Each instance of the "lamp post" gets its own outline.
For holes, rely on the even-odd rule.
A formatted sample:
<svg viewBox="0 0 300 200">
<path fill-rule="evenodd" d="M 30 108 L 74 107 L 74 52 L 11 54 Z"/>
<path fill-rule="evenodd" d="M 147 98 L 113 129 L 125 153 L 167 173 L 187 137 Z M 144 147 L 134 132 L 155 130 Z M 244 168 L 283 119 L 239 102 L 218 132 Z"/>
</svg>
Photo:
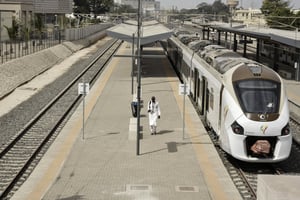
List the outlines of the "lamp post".
<svg viewBox="0 0 300 200">
<path fill-rule="evenodd" d="M 295 79 L 296 81 L 300 81 L 300 55 L 298 50 L 297 52 L 297 48 L 295 53 L 297 56 L 297 62 L 295 62 L 296 74 Z M 295 30 L 295 46 L 297 46 L 297 43 L 298 37 L 297 37 L 299 29 L 297 27 Z"/>
<path fill-rule="evenodd" d="M 55 26 L 59 25 L 58 24 L 57 14 L 55 14 Z"/>
<path fill-rule="evenodd" d="M 138 14 L 137 39 L 137 61 L 138 73 L 137 80 L 138 84 L 137 89 L 137 145 L 136 154 L 139 155 L 140 153 L 140 117 L 141 99 L 141 64 L 140 60 L 141 56 L 141 46 L 140 42 L 141 32 L 141 22 L 142 24 L 141 17 L 141 0 L 138 0 Z"/>
<path fill-rule="evenodd" d="M 3 59 L 2 54 L 3 53 L 2 50 L 2 22 L 1 9 L 0 11 L 0 49 L 1 63 L 3 63 Z"/>
</svg>

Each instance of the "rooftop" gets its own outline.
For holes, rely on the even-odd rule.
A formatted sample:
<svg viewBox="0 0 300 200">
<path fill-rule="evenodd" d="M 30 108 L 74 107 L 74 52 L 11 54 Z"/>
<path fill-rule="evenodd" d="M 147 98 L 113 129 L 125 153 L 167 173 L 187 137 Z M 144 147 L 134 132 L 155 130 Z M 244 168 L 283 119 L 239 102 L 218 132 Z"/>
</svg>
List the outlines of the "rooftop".
<svg viewBox="0 0 300 200">
<path fill-rule="evenodd" d="M 142 22 L 140 44 L 143 45 L 151 43 L 157 41 L 166 39 L 170 37 L 173 33 L 173 31 L 156 21 L 144 21 L 146 22 Z M 107 30 L 107 34 L 112 37 L 116 38 L 132 43 L 133 41 L 133 36 L 135 45 L 137 42 L 137 21 L 135 21 L 129 20 L 115 26 Z"/>
</svg>

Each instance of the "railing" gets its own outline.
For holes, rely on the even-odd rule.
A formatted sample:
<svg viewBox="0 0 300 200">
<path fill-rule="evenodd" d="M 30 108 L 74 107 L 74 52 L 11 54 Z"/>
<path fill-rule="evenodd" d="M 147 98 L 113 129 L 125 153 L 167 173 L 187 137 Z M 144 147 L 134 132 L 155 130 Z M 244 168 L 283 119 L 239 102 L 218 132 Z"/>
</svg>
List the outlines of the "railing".
<svg viewBox="0 0 300 200">
<path fill-rule="evenodd" d="M 2 64 L 8 61 L 28 55 L 56 45 L 60 43 L 63 39 L 64 41 L 63 31 L 53 31 L 55 32 L 50 32 L 44 33 L 39 36 L 31 36 L 33 37 L 27 40 L 16 40 L 10 41 L 0 42 L 0 64 Z"/>
<path fill-rule="evenodd" d="M 104 24 L 97 24 L 84 27 L 80 28 L 76 28 L 68 29 L 65 30 L 65 38 L 67 41 L 71 41 L 78 40 L 82 39 L 99 32 L 105 30 L 113 25 L 110 23 Z"/>
<path fill-rule="evenodd" d="M 71 41 L 83 39 L 88 37 L 96 33 L 103 31 L 112 26 L 112 24 L 108 23 L 106 24 L 99 24 L 91 25 L 80 28 L 75 28 L 63 30 L 55 30 L 51 32 L 44 33 L 39 36 L 33 36 L 29 39 L 25 41 L 26 40 L 19 40 L 0 42 L 0 65 L 8 61 L 28 55 L 59 44 L 64 41 Z"/>
</svg>

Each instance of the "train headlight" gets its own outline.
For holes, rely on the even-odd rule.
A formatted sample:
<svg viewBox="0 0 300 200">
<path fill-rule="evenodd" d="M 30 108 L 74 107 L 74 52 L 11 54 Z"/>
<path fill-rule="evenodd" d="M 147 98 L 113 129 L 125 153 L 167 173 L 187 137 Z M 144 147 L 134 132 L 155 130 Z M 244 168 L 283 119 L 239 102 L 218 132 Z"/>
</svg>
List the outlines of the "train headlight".
<svg viewBox="0 0 300 200">
<path fill-rule="evenodd" d="M 291 134 L 290 133 L 290 127 L 288 123 L 281 131 L 281 135 L 283 136 Z"/>
<path fill-rule="evenodd" d="M 232 130 L 235 134 L 243 135 L 244 134 L 244 130 L 242 126 L 240 125 L 235 121 L 231 126 Z"/>
</svg>

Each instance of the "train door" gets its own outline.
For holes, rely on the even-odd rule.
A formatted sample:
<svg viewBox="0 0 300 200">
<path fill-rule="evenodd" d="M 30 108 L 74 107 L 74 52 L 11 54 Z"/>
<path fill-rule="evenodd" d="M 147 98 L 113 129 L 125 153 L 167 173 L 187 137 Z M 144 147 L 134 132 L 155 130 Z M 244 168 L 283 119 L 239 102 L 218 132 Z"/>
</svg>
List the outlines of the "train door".
<svg viewBox="0 0 300 200">
<path fill-rule="evenodd" d="M 198 82 L 197 80 L 197 87 L 196 85 L 197 89 L 196 87 L 197 93 L 196 97 L 197 96 L 196 98 L 198 100 L 196 101 L 196 105 L 198 105 L 198 103 L 200 96 L 200 90 L 201 84 L 200 86 L 201 82 L 199 77 L 197 78 Z"/>
<path fill-rule="evenodd" d="M 232 123 L 232 119 L 229 119 L 231 118 L 227 116 L 228 114 L 230 104 L 230 100 L 229 96 L 231 95 L 229 93 L 223 86 L 221 94 L 221 98 L 220 119 L 220 126 L 219 130 L 217 133 L 219 137 L 220 146 L 227 152 L 230 152 L 230 147 L 229 136 L 227 133 L 226 128 L 226 124 L 230 124 Z"/>
<path fill-rule="evenodd" d="M 200 82 L 199 91 L 199 104 L 198 104 L 201 116 L 202 115 L 204 115 L 205 119 L 206 118 L 206 114 L 208 109 L 208 98 L 209 96 L 207 79 L 203 76 L 201 76 L 201 80 L 198 82 Z"/>
<path fill-rule="evenodd" d="M 204 119 L 206 123 L 206 124 L 210 125 L 209 124 L 207 117 L 209 116 L 207 116 L 209 111 L 210 92 L 208 88 L 208 82 L 206 78 L 205 77 L 204 88 L 204 94 L 205 92 L 204 97 L 205 97 L 204 102 L 204 108 L 203 113 Z"/>
<path fill-rule="evenodd" d="M 176 59 L 175 65 L 178 71 L 178 72 L 182 72 L 182 68 L 181 70 L 182 66 L 183 58 L 183 54 L 181 49 L 178 49 L 177 54 L 175 57 Z"/>
<path fill-rule="evenodd" d="M 193 76 L 194 80 L 193 79 L 194 86 L 194 90 L 193 94 L 194 94 L 193 98 L 194 102 L 198 103 L 197 102 L 197 98 L 199 97 L 199 88 L 198 90 L 199 86 L 199 82 L 198 84 L 199 80 L 199 73 L 197 69 L 195 67 L 194 72 L 194 78 Z"/>
</svg>

